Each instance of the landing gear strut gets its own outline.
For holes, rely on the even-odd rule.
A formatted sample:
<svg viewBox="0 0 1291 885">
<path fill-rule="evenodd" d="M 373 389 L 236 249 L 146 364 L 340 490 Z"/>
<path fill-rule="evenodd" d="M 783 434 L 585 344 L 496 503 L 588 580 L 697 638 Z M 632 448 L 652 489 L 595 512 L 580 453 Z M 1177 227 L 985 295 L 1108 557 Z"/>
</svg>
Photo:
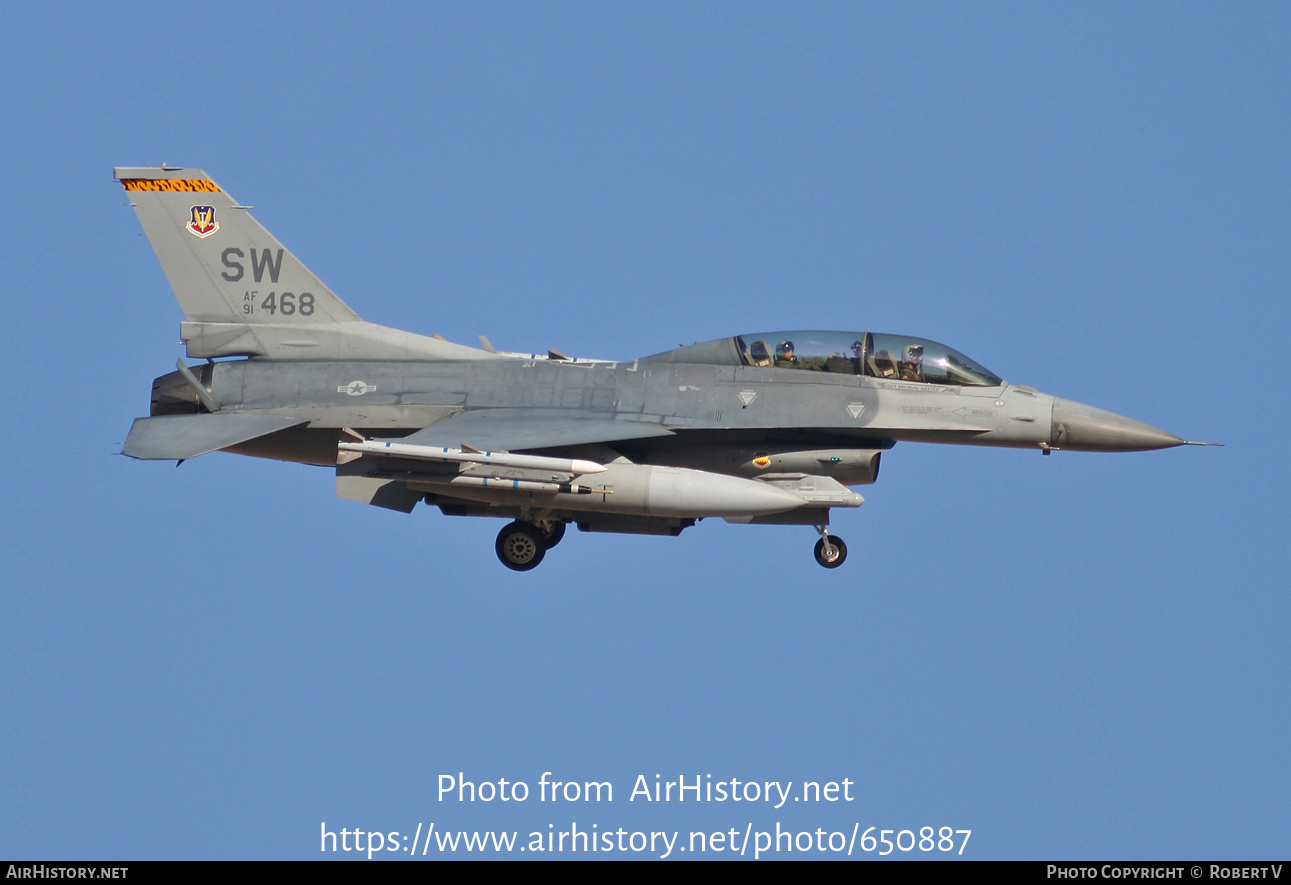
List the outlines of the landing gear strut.
<svg viewBox="0 0 1291 885">
<path fill-rule="evenodd" d="M 535 568 L 543 559 L 548 545 L 543 542 L 544 533 L 536 526 L 528 522 L 516 521 L 504 527 L 499 533 L 495 546 L 497 555 L 502 564 L 513 570 L 526 571 Z"/>
<path fill-rule="evenodd" d="M 841 539 L 835 536 L 831 537 L 824 526 L 816 526 L 817 530 L 821 536 L 814 548 L 814 554 L 817 562 L 823 567 L 832 569 L 841 566 L 847 557 L 847 546 Z"/>
<path fill-rule="evenodd" d="M 548 549 L 555 547 L 565 535 L 566 523 L 558 520 L 543 520 L 534 522 L 535 527 L 539 529 L 544 546 Z"/>
</svg>

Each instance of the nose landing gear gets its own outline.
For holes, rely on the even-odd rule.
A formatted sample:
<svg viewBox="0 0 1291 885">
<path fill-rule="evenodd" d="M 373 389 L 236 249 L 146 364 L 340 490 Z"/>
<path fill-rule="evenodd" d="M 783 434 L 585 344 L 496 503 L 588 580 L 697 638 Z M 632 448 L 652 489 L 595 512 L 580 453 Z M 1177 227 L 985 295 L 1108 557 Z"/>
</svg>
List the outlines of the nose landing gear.
<svg viewBox="0 0 1291 885">
<path fill-rule="evenodd" d="M 813 548 L 816 561 L 823 567 L 832 569 L 841 566 L 847 557 L 847 547 L 841 538 L 829 536 L 826 526 L 815 526 L 821 537 Z"/>
</svg>

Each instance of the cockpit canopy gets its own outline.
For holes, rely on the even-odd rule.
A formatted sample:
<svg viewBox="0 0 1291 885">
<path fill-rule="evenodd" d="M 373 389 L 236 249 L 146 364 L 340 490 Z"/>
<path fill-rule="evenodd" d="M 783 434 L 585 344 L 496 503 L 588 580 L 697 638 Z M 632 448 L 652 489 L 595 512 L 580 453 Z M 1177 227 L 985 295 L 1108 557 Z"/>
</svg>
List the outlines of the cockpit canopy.
<svg viewBox="0 0 1291 885">
<path fill-rule="evenodd" d="M 867 333 L 829 331 L 758 332 L 734 337 L 733 341 L 744 365 L 755 367 L 772 367 L 868 376 L 885 379 L 966 386 L 999 386 L 1004 382 L 988 370 L 956 351 L 936 342 L 907 336 Z"/>
</svg>

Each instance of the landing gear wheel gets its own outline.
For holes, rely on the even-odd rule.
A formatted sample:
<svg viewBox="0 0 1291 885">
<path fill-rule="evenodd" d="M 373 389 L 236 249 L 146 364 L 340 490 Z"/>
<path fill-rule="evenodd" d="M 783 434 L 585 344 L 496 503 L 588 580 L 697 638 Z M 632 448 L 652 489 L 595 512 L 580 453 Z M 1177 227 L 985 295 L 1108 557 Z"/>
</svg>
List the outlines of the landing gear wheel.
<svg viewBox="0 0 1291 885">
<path fill-rule="evenodd" d="M 816 543 L 814 553 L 817 563 L 826 568 L 836 568 L 842 565 L 847 556 L 847 548 L 845 543 L 839 538 L 835 536 L 823 537 Z"/>
<path fill-rule="evenodd" d="M 509 524 L 500 531 L 495 546 L 497 555 L 502 564 L 513 570 L 526 571 L 534 568 L 543 560 L 546 551 L 541 530 L 527 522 L 516 521 Z"/>
<path fill-rule="evenodd" d="M 550 549 L 554 547 L 561 541 L 565 534 L 566 528 L 566 523 L 562 521 L 552 521 L 544 523 L 542 522 L 535 524 L 540 533 L 542 542 L 546 549 Z"/>
</svg>

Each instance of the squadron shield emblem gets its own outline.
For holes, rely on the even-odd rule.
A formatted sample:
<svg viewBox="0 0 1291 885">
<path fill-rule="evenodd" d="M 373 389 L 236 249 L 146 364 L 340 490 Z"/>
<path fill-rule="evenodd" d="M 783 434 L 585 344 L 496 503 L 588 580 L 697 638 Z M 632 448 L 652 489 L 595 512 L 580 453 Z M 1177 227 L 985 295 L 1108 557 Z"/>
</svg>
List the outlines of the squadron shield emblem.
<svg viewBox="0 0 1291 885">
<path fill-rule="evenodd" d="M 215 208 L 211 206 L 194 206 L 190 209 L 191 216 L 185 228 L 196 237 L 204 239 L 218 232 L 220 227 L 219 222 L 215 220 Z"/>
</svg>

